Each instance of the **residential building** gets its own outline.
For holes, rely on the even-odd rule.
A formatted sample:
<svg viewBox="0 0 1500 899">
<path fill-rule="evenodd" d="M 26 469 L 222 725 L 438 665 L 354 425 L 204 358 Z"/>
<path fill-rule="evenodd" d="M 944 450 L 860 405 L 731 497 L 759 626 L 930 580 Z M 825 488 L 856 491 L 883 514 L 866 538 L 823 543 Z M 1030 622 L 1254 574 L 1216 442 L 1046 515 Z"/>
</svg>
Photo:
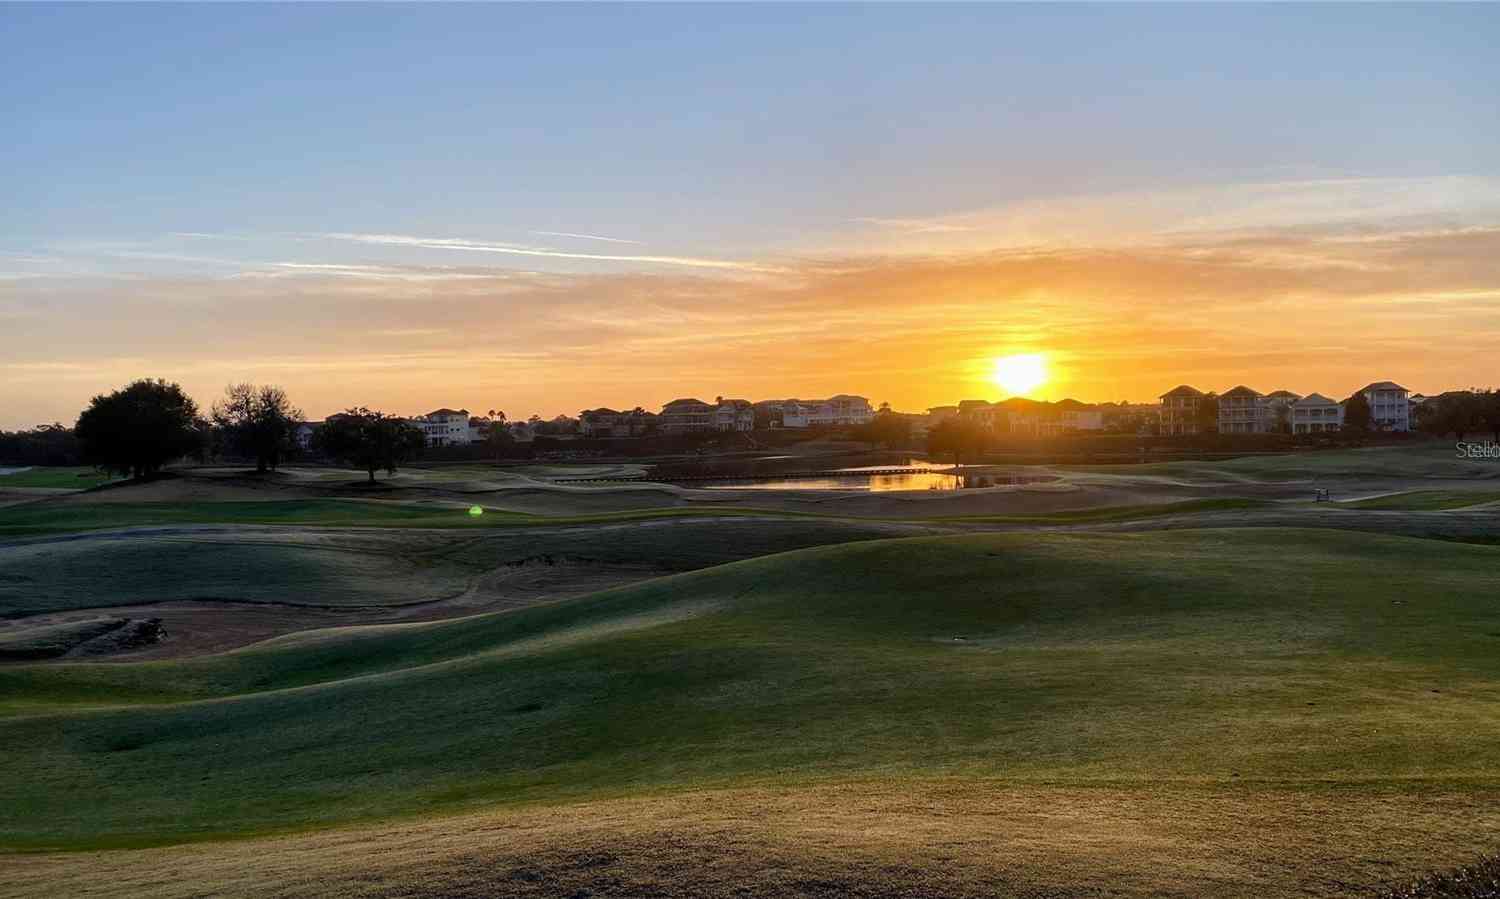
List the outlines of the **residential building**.
<svg viewBox="0 0 1500 899">
<path fill-rule="evenodd" d="M 874 418 L 874 412 L 866 397 L 840 394 L 823 400 L 808 400 L 790 399 L 770 402 L 771 408 L 780 408 L 782 428 L 834 427 L 866 424 Z"/>
<path fill-rule="evenodd" d="M 751 431 L 754 427 L 754 405 L 746 400 L 717 397 L 713 418 L 715 429 L 722 432 L 734 432 Z"/>
<path fill-rule="evenodd" d="M 1199 404 L 1205 397 L 1204 393 L 1188 385 L 1181 385 L 1160 396 L 1161 412 L 1160 432 L 1164 435 L 1180 435 L 1195 434 L 1199 432 L 1197 417 Z"/>
<path fill-rule="evenodd" d="M 1023 400 L 1017 401 L 1013 399 L 995 403 L 983 400 L 962 400 L 958 405 L 958 417 L 991 431 L 996 432 L 1004 432 L 1009 430 L 1011 413 L 1023 414 L 1029 411 L 1031 401 Z"/>
<path fill-rule="evenodd" d="M 297 424 L 293 431 L 293 436 L 296 446 L 302 450 L 310 449 L 314 431 L 324 423 L 320 421 L 304 421 Z"/>
<path fill-rule="evenodd" d="M 473 442 L 469 410 L 455 410 L 447 408 L 440 408 L 424 415 L 409 419 L 408 422 L 422 431 L 426 439 L 427 445 L 432 447 L 445 446 L 467 445 Z"/>
<path fill-rule="evenodd" d="M 1315 392 L 1294 402 L 1291 407 L 1291 421 L 1293 434 L 1318 433 L 1341 430 L 1344 410 L 1340 403 Z"/>
<path fill-rule="evenodd" d="M 1371 414 L 1371 427 L 1378 430 L 1405 432 L 1410 431 L 1410 412 L 1409 393 L 1407 389 L 1391 381 L 1372 382 L 1356 392 L 1363 395 L 1369 405 Z"/>
<path fill-rule="evenodd" d="M 580 415 L 580 432 L 583 436 L 615 438 L 624 437 L 641 437 L 653 429 L 657 416 L 639 408 L 623 412 L 607 408 L 602 408 L 583 411 Z"/>
<path fill-rule="evenodd" d="M 1058 433 L 1088 431 L 1102 431 L 1104 427 L 1102 410 L 1095 404 L 1086 404 L 1068 397 L 1052 405 L 1056 412 L 1055 427 Z"/>
<path fill-rule="evenodd" d="M 665 434 L 676 434 L 713 431 L 716 426 L 715 416 L 717 407 L 694 398 L 679 398 L 664 405 L 658 417 L 659 429 Z"/>
<path fill-rule="evenodd" d="M 1102 429 L 1115 433 L 1130 433 L 1145 435 L 1155 432 L 1159 425 L 1162 406 L 1158 403 L 1133 403 L 1125 402 L 1113 403 L 1107 402 L 1098 405 L 1101 415 Z"/>
<path fill-rule="evenodd" d="M 1277 390 L 1265 395 L 1262 401 L 1264 406 L 1263 421 L 1264 430 L 1268 432 L 1275 432 L 1289 430 L 1291 421 L 1291 409 L 1293 404 L 1302 397 L 1298 394 L 1285 390 Z"/>
<path fill-rule="evenodd" d="M 1239 385 L 1226 392 L 1218 398 L 1218 432 L 1225 434 L 1236 434 L 1259 433 L 1265 431 L 1263 414 L 1265 410 L 1264 395 L 1244 385 Z"/>
</svg>

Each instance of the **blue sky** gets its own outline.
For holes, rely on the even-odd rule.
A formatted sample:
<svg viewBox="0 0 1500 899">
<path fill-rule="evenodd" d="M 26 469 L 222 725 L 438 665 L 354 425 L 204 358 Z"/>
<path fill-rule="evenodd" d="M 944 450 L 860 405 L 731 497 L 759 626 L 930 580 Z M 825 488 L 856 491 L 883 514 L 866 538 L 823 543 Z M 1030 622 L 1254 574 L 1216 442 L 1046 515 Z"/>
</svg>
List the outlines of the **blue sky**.
<svg viewBox="0 0 1500 899">
<path fill-rule="evenodd" d="M 1185 228 L 1472 227 L 1493 225 L 1500 204 L 1499 17 L 1492 5 L 828 6 L 774 5 L 152 5 L 0 5 L 0 197 L 0 314 L 31 339 L 0 349 L 30 359 L 42 337 L 55 357 L 99 357 L 100 340 L 60 345 L 56 322 L 107 315 L 120 279 L 201 280 L 211 290 L 244 273 L 377 279 L 559 277 L 757 277 L 831 259 L 985 252 L 1014 246 L 1107 245 Z M 179 322 L 183 352 L 158 342 L 113 354 L 170 370 L 197 364 L 186 348 L 203 343 L 208 323 Z M 432 310 L 415 304 L 386 330 L 420 331 Z M 541 315 L 545 298 L 508 300 Z M 56 399 L 59 416 L 78 390 Z"/>
</svg>

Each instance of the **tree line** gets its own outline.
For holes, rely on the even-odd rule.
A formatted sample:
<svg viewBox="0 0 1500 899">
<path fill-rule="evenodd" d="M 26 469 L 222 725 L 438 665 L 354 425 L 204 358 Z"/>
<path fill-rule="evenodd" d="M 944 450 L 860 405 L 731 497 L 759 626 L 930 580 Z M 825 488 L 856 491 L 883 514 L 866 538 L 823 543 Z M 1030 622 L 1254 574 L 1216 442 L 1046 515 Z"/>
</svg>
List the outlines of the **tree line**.
<svg viewBox="0 0 1500 899">
<path fill-rule="evenodd" d="M 230 385 L 205 415 L 178 384 L 159 379 L 140 379 L 112 392 L 94 396 L 71 430 L 59 423 L 12 433 L 0 433 L 0 458 L 27 465 L 85 464 L 135 479 L 147 479 L 175 460 L 189 458 L 201 461 L 224 456 L 253 460 L 258 473 L 272 472 L 302 450 L 297 438 L 304 416 L 281 387 L 244 383 Z M 419 456 L 426 442 L 422 431 L 401 418 L 358 406 L 332 416 L 312 431 L 309 450 L 316 455 L 366 471 L 372 484 L 377 471 L 395 472 L 400 465 Z"/>
</svg>

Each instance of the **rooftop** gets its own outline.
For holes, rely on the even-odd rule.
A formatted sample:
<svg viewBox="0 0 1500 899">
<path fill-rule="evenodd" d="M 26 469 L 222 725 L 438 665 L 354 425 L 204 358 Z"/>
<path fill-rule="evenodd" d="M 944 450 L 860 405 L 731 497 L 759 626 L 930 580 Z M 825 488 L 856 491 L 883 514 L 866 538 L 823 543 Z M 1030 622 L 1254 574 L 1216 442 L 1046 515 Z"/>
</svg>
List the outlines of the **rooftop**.
<svg viewBox="0 0 1500 899">
<path fill-rule="evenodd" d="M 1162 394 L 1160 398 L 1164 398 L 1176 396 L 1191 396 L 1200 397 L 1204 395 L 1202 392 L 1186 384 L 1177 387 L 1166 393 Z"/>
</svg>

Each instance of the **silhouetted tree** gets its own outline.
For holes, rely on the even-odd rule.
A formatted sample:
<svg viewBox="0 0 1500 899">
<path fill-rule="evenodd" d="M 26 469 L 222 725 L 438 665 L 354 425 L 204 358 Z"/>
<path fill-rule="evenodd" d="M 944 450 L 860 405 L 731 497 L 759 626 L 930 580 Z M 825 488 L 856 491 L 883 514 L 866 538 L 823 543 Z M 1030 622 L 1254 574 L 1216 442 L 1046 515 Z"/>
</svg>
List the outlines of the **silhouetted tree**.
<svg viewBox="0 0 1500 899">
<path fill-rule="evenodd" d="M 258 387 L 247 382 L 226 387 L 225 396 L 213 405 L 212 419 L 228 449 L 235 454 L 255 458 L 258 473 L 276 469 L 283 457 L 295 449 L 295 431 L 304 414 L 293 406 L 282 388 L 268 385 Z"/>
<path fill-rule="evenodd" d="M 1201 397 L 1194 413 L 1194 420 L 1200 433 L 1214 433 L 1218 431 L 1219 399 L 1215 394 L 1209 394 Z"/>
<path fill-rule="evenodd" d="M 965 459 L 974 460 L 982 454 L 989 444 L 989 435 L 979 424 L 960 418 L 954 418 L 942 422 L 931 429 L 928 434 L 927 443 L 929 454 L 937 456 L 947 453 L 952 454 L 955 464 L 962 465 Z"/>
<path fill-rule="evenodd" d="M 1449 392 L 1433 398 L 1418 406 L 1418 419 L 1421 429 L 1432 434 L 1441 435 L 1452 433 L 1461 442 L 1470 431 L 1492 427 L 1487 408 L 1489 396 L 1486 392 L 1464 390 Z"/>
<path fill-rule="evenodd" d="M 854 430 L 855 439 L 873 445 L 880 445 L 888 447 L 904 446 L 911 438 L 911 421 L 905 417 L 890 411 L 887 406 L 867 423 L 857 426 Z"/>
<path fill-rule="evenodd" d="M 1347 430 L 1362 434 L 1368 431 L 1371 425 L 1372 415 L 1368 401 L 1363 394 L 1356 394 L 1344 401 L 1343 427 Z"/>
<path fill-rule="evenodd" d="M 1500 389 L 1486 389 L 1479 395 L 1479 416 L 1485 427 L 1491 431 L 1494 441 L 1500 444 Z"/>
<path fill-rule="evenodd" d="M 15 432 L 0 432 L 0 462 L 28 465 L 65 466 L 81 464 L 81 454 L 78 441 L 72 429 L 59 423 L 55 423 Z"/>
<path fill-rule="evenodd" d="M 201 449 L 200 419 L 195 402 L 184 393 L 179 385 L 161 380 L 142 379 L 110 394 L 95 396 L 79 418 L 74 430 L 79 441 L 84 461 L 104 469 L 139 479 L 156 472 L 166 463 Z"/>
<path fill-rule="evenodd" d="M 1274 433 L 1287 434 L 1292 433 L 1291 410 L 1287 403 L 1276 403 L 1273 407 L 1273 425 Z"/>
<path fill-rule="evenodd" d="M 492 420 L 489 427 L 489 432 L 486 436 L 486 441 L 494 452 L 497 459 L 503 456 L 506 451 L 514 445 L 515 441 L 508 425 L 505 421 L 503 412 L 496 417 L 492 412 Z"/>
<path fill-rule="evenodd" d="M 362 407 L 357 407 L 329 417 L 313 434 L 313 447 L 328 457 L 367 471 L 370 484 L 375 483 L 375 472 L 382 469 L 393 475 L 401 464 L 419 455 L 426 444 L 422 431 L 400 418 Z"/>
</svg>

